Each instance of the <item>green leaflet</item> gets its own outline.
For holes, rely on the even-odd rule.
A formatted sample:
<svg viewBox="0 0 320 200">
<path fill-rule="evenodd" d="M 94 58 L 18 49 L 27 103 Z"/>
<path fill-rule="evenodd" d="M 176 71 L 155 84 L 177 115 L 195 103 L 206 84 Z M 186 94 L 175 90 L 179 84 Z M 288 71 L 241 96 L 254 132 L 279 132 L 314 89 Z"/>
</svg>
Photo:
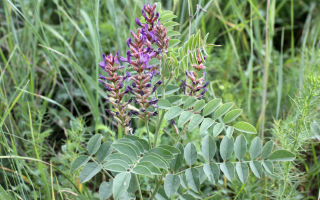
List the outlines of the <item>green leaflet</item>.
<svg viewBox="0 0 320 200">
<path fill-rule="evenodd" d="M 223 160 L 225 161 L 231 158 L 232 156 L 232 155 L 234 148 L 233 138 L 225 137 L 224 137 L 221 142 L 220 147 L 220 154 Z"/>
<path fill-rule="evenodd" d="M 206 116 L 214 112 L 219 105 L 220 105 L 221 101 L 221 99 L 219 98 L 215 98 L 217 99 L 214 99 L 208 102 L 205 106 L 203 110 L 203 116 Z"/>
<path fill-rule="evenodd" d="M 178 175 L 172 174 L 167 174 L 165 178 L 164 185 L 164 189 L 166 194 L 169 198 L 173 196 L 177 191 L 180 185 L 180 179 Z"/>
<path fill-rule="evenodd" d="M 124 172 L 116 175 L 113 181 L 113 186 L 112 190 L 113 192 L 113 196 L 115 200 L 118 200 L 120 196 L 126 192 L 129 186 L 130 181 L 131 177 L 131 173 Z"/>
<path fill-rule="evenodd" d="M 206 160 L 207 161 L 209 162 L 214 156 L 216 152 L 216 148 L 217 149 L 215 141 L 213 140 L 211 136 L 208 135 L 203 139 L 202 144 L 202 153 L 204 156 Z"/>
<path fill-rule="evenodd" d="M 184 157 L 186 161 L 186 163 L 190 166 L 192 166 L 197 159 L 197 152 L 195 147 L 194 144 L 190 143 L 188 143 L 185 148 L 184 151 Z"/>
</svg>

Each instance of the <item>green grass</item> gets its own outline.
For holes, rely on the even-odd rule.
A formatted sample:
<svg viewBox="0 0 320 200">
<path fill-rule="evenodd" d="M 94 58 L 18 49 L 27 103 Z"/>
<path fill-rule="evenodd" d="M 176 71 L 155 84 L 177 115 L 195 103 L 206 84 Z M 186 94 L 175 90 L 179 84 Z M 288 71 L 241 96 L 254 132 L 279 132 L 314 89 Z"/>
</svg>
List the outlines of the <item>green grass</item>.
<svg viewBox="0 0 320 200">
<path fill-rule="evenodd" d="M 75 157 L 83 152 L 88 137 L 96 132 L 112 137 L 117 131 L 116 126 L 103 110 L 107 105 L 103 98 L 107 96 L 99 85 L 97 78 L 100 70 L 97 64 L 100 60 L 102 52 L 114 52 L 118 50 L 125 56 L 125 42 L 129 32 L 135 25 L 135 16 L 139 15 L 144 2 L 135 0 L 122 1 L 108 0 L 103 1 L 83 0 L 28 1 L 18 0 L 5 0 L 0 3 L 0 174 L 0 199 L 97 199 L 98 184 L 79 185 L 77 174 L 69 173 L 70 166 Z M 319 173 L 319 140 L 310 139 L 310 123 L 319 119 L 316 93 L 310 94 L 310 85 L 318 92 L 320 60 L 320 25 L 319 4 L 316 0 L 302 1 L 285 0 L 281 1 L 236 0 L 224 1 L 201 0 L 175 1 L 169 0 L 162 3 L 164 8 L 173 10 L 179 17 L 175 20 L 182 25 L 176 28 L 181 34 L 182 42 L 200 29 L 203 36 L 209 32 L 208 43 L 219 45 L 211 48 L 206 66 L 215 96 L 221 96 L 225 101 L 233 101 L 245 108 L 248 120 L 260 130 L 260 134 L 267 140 L 272 137 L 282 146 L 300 154 L 296 163 L 278 167 L 276 172 L 286 175 L 283 177 L 276 176 L 267 181 L 251 178 L 246 185 L 237 184 L 231 185 L 223 192 L 224 198 L 274 199 L 318 199 L 320 183 Z M 269 6 L 267 15 L 267 1 Z"/>
</svg>

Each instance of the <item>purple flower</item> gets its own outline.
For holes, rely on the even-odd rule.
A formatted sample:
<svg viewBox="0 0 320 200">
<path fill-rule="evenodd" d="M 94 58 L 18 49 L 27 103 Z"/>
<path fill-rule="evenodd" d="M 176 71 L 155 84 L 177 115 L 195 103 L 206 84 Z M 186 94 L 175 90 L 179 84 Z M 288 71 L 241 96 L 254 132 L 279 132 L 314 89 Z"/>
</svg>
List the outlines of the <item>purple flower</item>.
<svg viewBox="0 0 320 200">
<path fill-rule="evenodd" d="M 140 18 L 136 18 L 136 22 L 138 26 L 142 27 L 143 26 L 139 19 Z"/>
</svg>

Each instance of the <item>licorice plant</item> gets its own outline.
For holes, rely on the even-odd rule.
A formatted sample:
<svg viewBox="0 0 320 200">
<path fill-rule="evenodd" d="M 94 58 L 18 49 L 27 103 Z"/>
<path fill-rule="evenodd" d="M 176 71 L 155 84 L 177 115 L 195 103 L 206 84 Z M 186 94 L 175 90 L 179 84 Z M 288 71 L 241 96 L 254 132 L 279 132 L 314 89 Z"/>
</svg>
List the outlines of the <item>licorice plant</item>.
<svg viewBox="0 0 320 200">
<path fill-rule="evenodd" d="M 199 31 L 180 46 L 181 41 L 174 38 L 180 34 L 172 29 L 179 23 L 174 22 L 175 15 L 170 11 L 163 11 L 155 5 L 146 4 L 142 10 L 142 18 L 136 18 L 137 29 L 131 32 L 131 36 L 127 41 L 128 50 L 126 56 L 122 57 L 117 53 L 102 56 L 103 60 L 99 64 L 105 74 L 99 76 L 100 81 L 106 90 L 108 106 L 107 114 L 118 123 L 119 130 L 117 138 L 107 138 L 99 133 L 90 138 L 87 145 L 88 153 L 75 159 L 71 167 L 71 171 L 80 170 L 80 181 L 84 183 L 89 181 L 95 176 L 101 176 L 102 180 L 99 190 L 100 199 L 132 199 L 203 199 L 214 195 L 215 191 L 212 186 L 217 185 L 222 178 L 231 182 L 236 179 L 243 183 L 247 181 L 250 171 L 258 178 L 271 175 L 276 161 L 292 161 L 296 156 L 285 150 L 280 150 L 275 147 L 273 142 L 269 141 L 264 144 L 260 138 L 251 136 L 257 132 L 255 127 L 244 121 L 237 120 L 242 114 L 242 110 L 238 108 L 232 102 L 222 103 L 221 98 L 213 98 L 208 89 L 210 84 L 205 75 L 207 52 L 206 37 L 202 39 Z M 141 133 L 135 130 L 140 130 L 141 123 L 145 128 L 145 132 Z"/>
</svg>

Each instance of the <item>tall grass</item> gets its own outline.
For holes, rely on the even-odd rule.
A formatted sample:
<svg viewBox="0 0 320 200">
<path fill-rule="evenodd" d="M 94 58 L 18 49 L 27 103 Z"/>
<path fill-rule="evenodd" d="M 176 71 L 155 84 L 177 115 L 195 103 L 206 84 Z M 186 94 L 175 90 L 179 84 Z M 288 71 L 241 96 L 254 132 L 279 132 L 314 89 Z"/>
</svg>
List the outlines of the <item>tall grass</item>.
<svg viewBox="0 0 320 200">
<path fill-rule="evenodd" d="M 39 1 L 5 0 L 0 3 L 0 175 L 0 199 L 96 199 L 97 185 L 81 185 L 76 176 L 69 173 L 71 161 L 84 150 L 84 143 L 90 135 L 98 132 L 109 136 L 114 135 L 117 130 L 113 121 L 105 113 L 105 94 L 98 84 L 99 62 L 102 52 L 115 52 L 117 48 L 125 56 L 125 41 L 130 28 L 134 26 L 136 15 L 145 2 L 134 0 L 95 0 L 69 0 Z M 170 1 L 162 1 L 162 6 L 173 10 L 178 16 L 177 22 L 182 25 L 176 28 L 181 34 L 182 41 L 198 30 L 210 33 L 208 41 L 216 45 L 211 49 L 207 63 L 211 85 L 216 96 L 221 96 L 225 101 L 232 100 L 239 105 L 244 104 L 248 111 L 248 120 L 257 127 L 261 127 L 261 134 L 265 138 L 276 137 L 280 145 L 301 154 L 296 165 L 281 166 L 277 169 L 286 174 L 280 181 L 288 185 L 280 187 L 276 177 L 269 183 L 263 183 L 261 187 L 255 187 L 256 178 L 245 185 L 239 183 L 220 193 L 239 198 L 265 198 L 273 195 L 277 199 L 292 199 L 297 194 L 316 200 L 318 193 L 314 185 L 308 184 L 302 189 L 300 184 L 314 181 L 319 187 L 319 156 L 316 151 L 319 146 L 316 140 L 308 146 L 304 146 L 310 139 L 309 135 L 304 137 L 311 119 L 320 117 L 314 112 L 320 108 L 306 94 L 308 85 L 314 80 L 318 81 L 319 53 L 320 26 L 319 5 L 318 1 L 268 0 L 264 1 L 246 0 L 215 1 L 209 0 L 189 1 Z M 298 169 L 304 176 L 293 177 L 292 170 Z M 307 111 L 303 109 L 307 101 L 310 105 Z M 278 193 L 272 195 L 270 191 L 276 188 Z M 293 134 L 293 138 L 287 138 L 288 134 Z M 301 153 L 302 148 L 309 150 Z M 316 192 L 308 193 L 311 189 Z M 297 97 L 299 102 L 293 101 Z"/>
</svg>

